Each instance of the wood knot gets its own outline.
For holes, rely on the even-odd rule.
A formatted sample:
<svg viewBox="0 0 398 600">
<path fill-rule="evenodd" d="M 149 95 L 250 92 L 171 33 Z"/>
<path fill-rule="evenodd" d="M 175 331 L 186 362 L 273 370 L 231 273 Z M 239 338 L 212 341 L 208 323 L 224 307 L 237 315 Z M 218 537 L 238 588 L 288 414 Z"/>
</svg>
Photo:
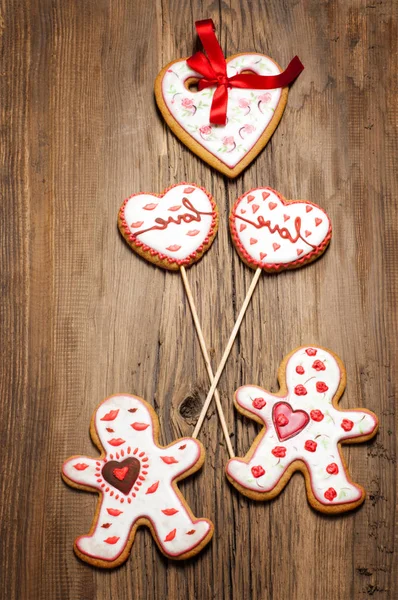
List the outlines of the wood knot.
<svg viewBox="0 0 398 600">
<path fill-rule="evenodd" d="M 181 403 L 179 407 L 179 412 L 182 418 L 190 425 L 195 425 L 201 412 L 202 404 L 201 398 L 197 392 L 194 393 L 186 397 Z"/>
</svg>

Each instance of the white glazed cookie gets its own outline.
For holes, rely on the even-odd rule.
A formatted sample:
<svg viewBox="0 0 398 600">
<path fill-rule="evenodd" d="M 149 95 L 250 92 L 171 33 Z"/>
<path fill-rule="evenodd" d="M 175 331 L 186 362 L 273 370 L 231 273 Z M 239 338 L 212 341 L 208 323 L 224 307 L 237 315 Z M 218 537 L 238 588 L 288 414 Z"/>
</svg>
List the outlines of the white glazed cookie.
<svg viewBox="0 0 398 600">
<path fill-rule="evenodd" d="M 276 191 L 268 187 L 253 189 L 245 193 L 235 202 L 230 215 L 230 228 L 233 242 L 240 256 L 245 263 L 252 268 L 260 268 L 270 272 L 286 269 L 296 268 L 313 261 L 325 251 L 331 239 L 332 229 L 330 220 L 325 211 L 315 204 L 307 201 L 289 201 Z"/>
<path fill-rule="evenodd" d="M 257 155 L 266 144 L 280 121 L 287 101 L 288 88 L 280 88 L 268 90 L 257 90 L 234 88 L 229 89 L 227 121 L 226 125 L 216 125 L 209 123 L 210 108 L 216 87 L 208 88 L 201 91 L 191 91 L 189 84 L 202 77 L 188 66 L 187 59 L 179 59 L 168 64 L 159 74 L 155 83 L 155 94 L 157 103 L 162 114 L 171 129 L 189 148 L 209 164 L 230 177 L 236 177 Z M 272 59 L 265 55 L 256 53 L 235 54 L 226 59 L 228 78 L 247 71 L 259 75 L 278 75 L 283 71 Z"/>
<path fill-rule="evenodd" d="M 365 409 L 341 410 L 336 407 L 345 387 L 346 379 L 344 366 L 337 356 L 321 347 L 302 347 L 295 350 L 283 360 L 278 373 L 281 390 L 275 395 L 257 386 L 247 385 L 240 387 L 235 394 L 235 405 L 240 412 L 262 424 L 263 428 L 244 459 L 234 458 L 229 461 L 226 471 L 229 481 L 243 494 L 257 500 L 269 500 L 279 494 L 296 470 L 302 471 L 305 477 L 307 493 L 310 504 L 318 510 L 327 513 L 348 511 L 360 505 L 365 500 L 365 490 L 359 485 L 352 482 L 341 452 L 341 444 L 360 442 L 370 439 L 377 433 L 378 421 L 375 414 Z"/>
<path fill-rule="evenodd" d="M 191 438 L 182 438 L 167 447 L 160 447 L 157 442 L 159 429 L 157 416 L 151 407 L 139 397 L 124 394 L 108 397 L 97 409 L 93 416 L 90 429 L 92 440 L 102 452 L 100 457 L 73 456 L 65 462 L 62 469 L 63 479 L 70 485 L 79 489 L 97 492 L 100 496 L 90 534 L 77 538 L 74 548 L 77 555 L 83 560 L 94 565 L 108 568 L 118 566 L 127 559 L 138 527 L 143 524 L 149 527 L 160 550 L 169 558 L 180 559 L 188 558 L 199 552 L 211 539 L 214 525 L 208 520 L 194 517 L 177 487 L 177 482 L 198 470 L 204 462 L 204 451 L 200 442 Z"/>
<path fill-rule="evenodd" d="M 169 270 L 178 270 L 182 266 L 188 266 L 199 260 L 203 254 L 211 245 L 217 232 L 218 222 L 218 214 L 216 205 L 211 195 L 205 189 L 194 184 L 181 183 L 172 186 L 160 194 L 137 193 L 125 200 L 119 212 L 118 225 L 123 236 L 132 249 L 150 262 Z"/>
</svg>

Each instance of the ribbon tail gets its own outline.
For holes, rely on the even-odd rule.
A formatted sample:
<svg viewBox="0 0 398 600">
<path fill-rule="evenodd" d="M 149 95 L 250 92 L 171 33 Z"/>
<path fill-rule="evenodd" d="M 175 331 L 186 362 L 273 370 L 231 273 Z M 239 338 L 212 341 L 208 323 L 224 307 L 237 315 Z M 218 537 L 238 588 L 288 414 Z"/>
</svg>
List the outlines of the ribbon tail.
<svg viewBox="0 0 398 600">
<path fill-rule="evenodd" d="M 227 116 L 228 93 L 228 89 L 226 84 L 222 84 L 217 87 L 214 94 L 210 112 L 210 122 L 217 125 L 225 125 Z"/>
<path fill-rule="evenodd" d="M 277 75 L 270 75 L 264 76 L 253 74 L 239 74 L 232 77 L 229 80 L 231 86 L 243 89 L 274 89 L 286 87 L 296 79 L 304 69 L 304 67 L 297 55 L 296 55 L 290 62 L 285 70 Z"/>
</svg>

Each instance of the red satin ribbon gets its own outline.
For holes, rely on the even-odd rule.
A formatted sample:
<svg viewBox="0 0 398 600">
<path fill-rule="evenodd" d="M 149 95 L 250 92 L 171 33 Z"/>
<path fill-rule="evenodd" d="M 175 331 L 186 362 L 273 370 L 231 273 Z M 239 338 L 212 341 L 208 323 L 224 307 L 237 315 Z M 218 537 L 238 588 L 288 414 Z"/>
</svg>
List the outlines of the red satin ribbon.
<svg viewBox="0 0 398 600">
<path fill-rule="evenodd" d="M 227 77 L 227 65 L 221 48 L 216 37 L 214 24 L 211 19 L 195 22 L 196 29 L 206 54 L 199 51 L 186 60 L 189 67 L 203 76 L 198 83 L 198 89 L 202 90 L 208 87 L 216 87 L 212 102 L 210 113 L 210 122 L 214 124 L 225 125 L 227 113 L 228 95 L 228 88 L 233 87 L 247 89 L 273 89 L 286 87 L 295 80 L 304 68 L 299 58 L 295 56 L 291 61 L 285 71 L 277 75 L 264 76 L 253 74 L 238 74 L 231 77 Z"/>
</svg>

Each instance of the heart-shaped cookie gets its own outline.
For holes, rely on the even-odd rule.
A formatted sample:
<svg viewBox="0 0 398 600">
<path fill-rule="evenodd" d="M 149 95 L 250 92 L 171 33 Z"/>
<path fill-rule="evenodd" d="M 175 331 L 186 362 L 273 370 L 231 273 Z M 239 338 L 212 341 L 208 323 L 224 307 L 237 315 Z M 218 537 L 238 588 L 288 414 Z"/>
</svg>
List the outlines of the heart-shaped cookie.
<svg viewBox="0 0 398 600">
<path fill-rule="evenodd" d="M 286 402 L 280 402 L 274 405 L 272 415 L 273 421 L 279 440 L 282 442 L 293 437 L 302 431 L 308 424 L 310 420 L 309 415 L 303 410 L 295 410 Z"/>
<path fill-rule="evenodd" d="M 286 269 L 296 268 L 313 261 L 325 251 L 330 241 L 332 232 L 331 223 L 329 217 L 319 206 L 307 201 L 287 201 L 281 194 L 270 188 L 257 188 L 243 194 L 235 203 L 230 215 L 230 228 L 234 244 L 242 260 L 249 266 L 253 268 L 261 268 L 270 272 Z"/>
<path fill-rule="evenodd" d="M 228 90 L 228 104 L 227 121 L 225 125 L 215 125 L 210 123 L 210 108 L 216 87 L 207 88 L 201 91 L 196 91 L 195 85 L 201 76 L 189 67 L 186 58 L 173 61 L 164 67 L 157 77 L 155 83 L 155 95 L 158 106 L 166 122 L 178 138 L 197 155 L 214 168 L 231 178 L 235 177 L 252 162 L 267 143 L 281 119 L 288 98 L 288 87 L 268 90 L 257 90 L 233 88 Z M 265 55 L 256 53 L 243 53 L 234 55 L 226 59 L 228 77 L 243 73 L 250 73 L 264 76 L 281 74 L 282 70 L 272 59 Z"/>
<path fill-rule="evenodd" d="M 205 189 L 194 184 L 181 183 L 172 186 L 160 194 L 153 194 L 141 193 L 133 195 L 125 200 L 119 212 L 118 225 L 123 236 L 132 249 L 144 258 L 157 265 L 170 270 L 177 270 L 182 266 L 188 266 L 199 260 L 203 254 L 211 245 L 216 234 L 218 225 L 218 214 L 216 205 L 211 195 Z"/>
</svg>

